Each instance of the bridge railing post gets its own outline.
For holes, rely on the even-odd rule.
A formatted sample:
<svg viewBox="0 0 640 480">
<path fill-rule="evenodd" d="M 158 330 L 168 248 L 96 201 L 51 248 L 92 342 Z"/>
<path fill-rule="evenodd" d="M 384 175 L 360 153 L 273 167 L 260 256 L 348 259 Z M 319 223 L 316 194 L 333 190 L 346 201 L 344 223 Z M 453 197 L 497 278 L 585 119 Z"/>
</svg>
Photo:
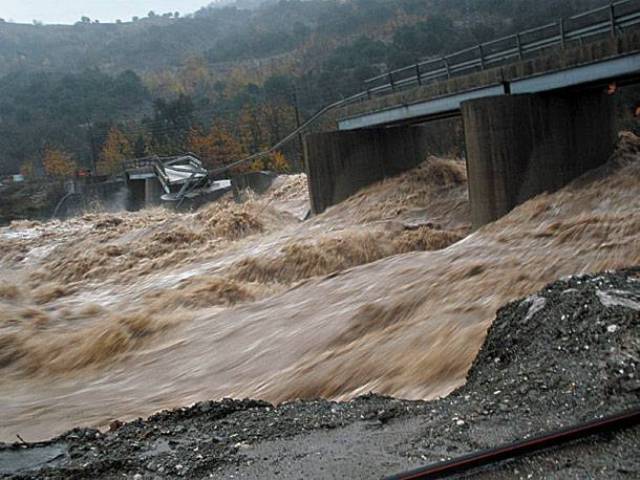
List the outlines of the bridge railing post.
<svg viewBox="0 0 640 480">
<path fill-rule="evenodd" d="M 564 19 L 560 19 L 559 23 L 561 46 L 562 49 L 565 49 L 566 43 L 566 36 L 565 21 Z"/>
<path fill-rule="evenodd" d="M 393 75 L 391 71 L 389 71 L 388 74 L 389 83 L 392 91 L 395 91 L 395 83 L 393 77 Z"/>
<path fill-rule="evenodd" d="M 417 83 L 420 87 L 422 84 L 421 73 L 420 64 L 418 63 L 417 62 L 415 66 Z"/>
<path fill-rule="evenodd" d="M 515 36 L 517 47 L 519 60 L 523 60 L 524 57 L 523 53 L 523 49 L 521 37 L 520 33 L 516 33 Z"/>
<path fill-rule="evenodd" d="M 480 44 L 478 46 L 480 61 L 481 69 L 484 70 L 485 68 L 485 63 L 483 46 L 484 45 Z"/>
<path fill-rule="evenodd" d="M 443 62 L 446 70 L 447 78 L 450 79 L 451 77 L 451 71 L 450 64 L 448 59 L 449 58 L 445 56 L 441 58 Z"/>
<path fill-rule="evenodd" d="M 616 21 L 615 10 L 615 6 L 614 2 L 610 0 L 609 9 L 610 18 L 611 30 L 611 36 L 615 37 L 616 35 Z"/>
</svg>

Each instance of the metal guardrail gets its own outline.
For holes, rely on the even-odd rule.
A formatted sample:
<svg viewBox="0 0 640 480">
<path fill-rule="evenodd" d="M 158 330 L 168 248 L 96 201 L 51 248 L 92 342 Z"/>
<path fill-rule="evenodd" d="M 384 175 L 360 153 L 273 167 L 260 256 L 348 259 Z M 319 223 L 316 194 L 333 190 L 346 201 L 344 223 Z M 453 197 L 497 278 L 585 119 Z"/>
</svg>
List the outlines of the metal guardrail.
<svg viewBox="0 0 640 480">
<path fill-rule="evenodd" d="M 632 26 L 640 24 L 640 0 L 618 0 L 607 5 L 564 19 L 487 42 L 437 58 L 424 61 L 408 66 L 393 70 L 365 80 L 366 90 L 348 99 L 350 103 L 364 97 L 368 99 L 374 96 L 454 77 L 533 57 L 546 49 L 557 47 L 565 48 L 572 43 L 581 43 L 595 36 L 610 35 L 614 36 Z M 381 81 L 385 81 L 383 85 L 374 85 Z"/>
<path fill-rule="evenodd" d="M 146 169 L 153 170 L 154 166 L 158 163 L 159 157 L 155 155 L 152 156 L 126 160 L 122 162 L 123 171 L 130 171 L 135 170 Z"/>
<path fill-rule="evenodd" d="M 573 42 L 583 43 L 598 36 L 608 35 L 615 36 L 633 26 L 640 25 L 640 0 L 613 0 L 607 5 L 541 26 L 503 37 L 452 53 L 435 59 L 431 59 L 385 73 L 365 80 L 366 90 L 325 106 L 283 139 L 268 149 L 224 166 L 209 173 L 216 175 L 272 154 L 304 131 L 311 125 L 331 110 L 367 100 L 376 96 L 395 92 L 406 88 L 423 85 L 465 74 L 535 57 L 540 52 L 550 48 L 558 47 L 565 48 Z M 387 80 L 385 84 L 376 86 L 372 85 L 381 80 Z"/>
</svg>

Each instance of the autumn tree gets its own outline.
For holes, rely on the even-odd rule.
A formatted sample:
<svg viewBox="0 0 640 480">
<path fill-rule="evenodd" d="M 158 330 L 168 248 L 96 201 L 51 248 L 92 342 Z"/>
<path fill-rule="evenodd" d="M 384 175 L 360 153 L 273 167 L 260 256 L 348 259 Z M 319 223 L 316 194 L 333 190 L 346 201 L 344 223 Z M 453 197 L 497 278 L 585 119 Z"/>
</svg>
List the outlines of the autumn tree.
<svg viewBox="0 0 640 480">
<path fill-rule="evenodd" d="M 202 56 L 190 56 L 185 62 L 180 75 L 180 79 L 182 80 L 183 90 L 191 94 L 197 93 L 199 92 L 206 93 L 210 86 L 211 80 L 207 62 Z"/>
<path fill-rule="evenodd" d="M 244 153 L 241 145 L 236 138 L 223 128 L 214 126 L 209 134 L 210 140 L 214 147 L 214 154 L 216 159 L 223 164 L 227 164 L 235 161 L 241 159 Z"/>
<path fill-rule="evenodd" d="M 200 157 L 207 168 L 215 168 L 232 162 L 241 159 L 244 153 L 245 153 L 239 141 L 228 131 L 218 125 L 214 125 L 207 135 L 198 129 L 192 129 L 189 134 L 187 142 L 187 149 Z"/>
<path fill-rule="evenodd" d="M 286 134 L 295 129 L 295 111 L 294 107 L 284 102 L 277 102 L 273 101 L 265 104 L 263 108 L 263 116 L 265 124 L 269 126 L 269 135 L 270 139 L 269 143 L 273 145 L 282 139 Z"/>
<path fill-rule="evenodd" d="M 24 162 L 20 168 L 20 172 L 23 176 L 27 178 L 29 177 L 33 177 L 35 173 L 35 169 L 34 164 L 32 160 L 27 160 L 29 161 Z"/>
<path fill-rule="evenodd" d="M 270 162 L 270 169 L 277 172 L 282 173 L 286 173 L 290 171 L 290 166 L 289 162 L 283 153 L 279 151 L 275 151 L 269 158 Z"/>
<path fill-rule="evenodd" d="M 215 165 L 214 150 L 213 146 L 208 135 L 199 128 L 192 128 L 187 136 L 186 149 L 195 154 L 203 161 L 206 166 L 210 167 Z"/>
<path fill-rule="evenodd" d="M 288 173 L 291 169 L 289 162 L 283 153 L 279 151 L 276 151 L 259 158 L 247 165 L 242 166 L 236 169 L 239 172 L 253 172 L 266 170 L 281 173 Z"/>
<path fill-rule="evenodd" d="M 57 149 L 49 146 L 45 148 L 42 161 L 46 174 L 55 177 L 66 177 L 71 176 L 75 173 L 76 165 L 71 155 L 61 149 Z"/>
<path fill-rule="evenodd" d="M 254 153 L 268 148 L 268 137 L 267 126 L 264 121 L 261 109 L 256 105 L 252 103 L 244 105 L 238 116 L 237 121 L 240 141 L 245 151 L 250 153 Z"/>
<path fill-rule="evenodd" d="M 98 173 L 102 175 L 107 175 L 112 174 L 120 170 L 122 162 L 133 157 L 133 149 L 127 137 L 116 127 L 112 127 L 109 132 L 99 159 L 98 166 Z"/>
</svg>

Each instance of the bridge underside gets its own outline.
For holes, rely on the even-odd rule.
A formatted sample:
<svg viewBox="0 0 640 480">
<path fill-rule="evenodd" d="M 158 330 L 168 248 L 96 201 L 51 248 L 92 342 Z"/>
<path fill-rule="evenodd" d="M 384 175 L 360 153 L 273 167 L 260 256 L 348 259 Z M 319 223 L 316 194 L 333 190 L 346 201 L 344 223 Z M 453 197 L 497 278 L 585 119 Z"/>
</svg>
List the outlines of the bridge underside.
<svg viewBox="0 0 640 480">
<path fill-rule="evenodd" d="M 149 176 L 127 177 L 126 183 L 128 195 L 127 200 L 127 210 L 132 211 L 136 211 L 151 206 L 161 204 L 161 196 L 164 192 L 159 181 L 154 174 Z"/>
</svg>

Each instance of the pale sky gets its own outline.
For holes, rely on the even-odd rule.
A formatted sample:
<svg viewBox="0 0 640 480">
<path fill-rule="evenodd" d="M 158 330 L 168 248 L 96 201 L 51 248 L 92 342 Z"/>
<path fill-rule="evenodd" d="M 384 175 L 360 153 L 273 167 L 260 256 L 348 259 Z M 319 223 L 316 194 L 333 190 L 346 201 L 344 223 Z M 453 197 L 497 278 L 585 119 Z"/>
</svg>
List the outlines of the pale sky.
<svg viewBox="0 0 640 480">
<path fill-rule="evenodd" d="M 145 17 L 151 9 L 158 14 L 178 11 L 183 15 L 195 11 L 211 2 L 211 0 L 0 0 L 0 18 L 21 23 L 31 23 L 34 19 L 42 21 L 46 24 L 72 24 L 80 20 L 81 16 L 89 16 L 92 20 L 98 19 L 102 22 L 114 22 L 117 18 L 127 22 L 134 16 Z"/>
</svg>

